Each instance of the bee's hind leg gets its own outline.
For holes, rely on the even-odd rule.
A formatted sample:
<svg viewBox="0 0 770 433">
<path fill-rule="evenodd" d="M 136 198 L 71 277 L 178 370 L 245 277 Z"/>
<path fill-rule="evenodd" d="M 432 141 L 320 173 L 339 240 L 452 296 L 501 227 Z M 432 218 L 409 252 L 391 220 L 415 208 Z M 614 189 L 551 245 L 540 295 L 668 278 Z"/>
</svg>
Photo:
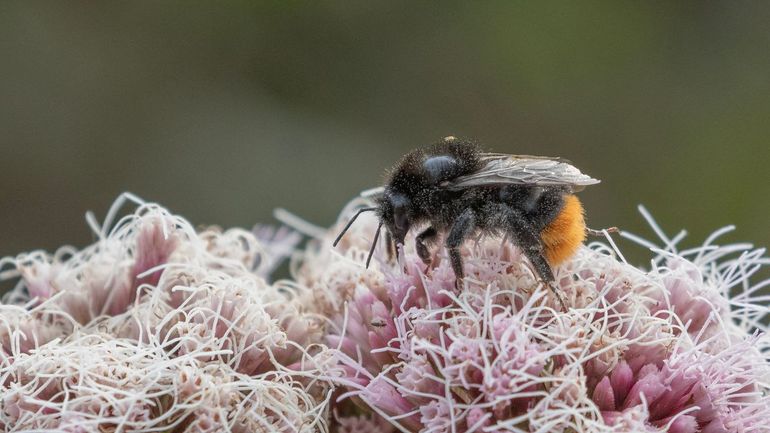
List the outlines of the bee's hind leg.
<svg viewBox="0 0 770 433">
<path fill-rule="evenodd" d="M 604 229 L 598 230 L 587 228 L 585 230 L 588 235 L 598 237 L 603 237 L 605 236 L 605 232 L 608 233 L 616 233 L 620 230 L 616 227 L 609 227 Z"/>
<path fill-rule="evenodd" d="M 471 209 L 466 209 L 454 222 L 447 236 L 446 244 L 449 254 L 452 267 L 455 274 L 456 280 L 455 284 L 457 289 L 461 288 L 464 275 L 462 257 L 460 253 L 460 247 L 465 240 L 473 233 L 476 228 L 476 217 L 474 213 Z"/>
<path fill-rule="evenodd" d="M 552 270 L 544 255 L 543 247 L 537 231 L 533 226 L 520 211 L 510 206 L 502 205 L 498 212 L 503 215 L 505 223 L 505 228 L 512 239 L 522 251 L 532 264 L 537 275 L 553 293 L 562 307 L 563 311 L 567 311 L 566 304 L 558 289 L 553 284 L 555 280 Z"/>
<path fill-rule="evenodd" d="M 542 248 L 540 247 L 538 241 L 538 247 L 527 247 L 521 246 L 525 254 L 532 264 L 541 281 L 548 287 L 557 299 L 561 306 L 563 311 L 568 311 L 566 304 L 560 292 L 554 284 L 555 280 L 552 269 L 543 255 Z"/>
</svg>

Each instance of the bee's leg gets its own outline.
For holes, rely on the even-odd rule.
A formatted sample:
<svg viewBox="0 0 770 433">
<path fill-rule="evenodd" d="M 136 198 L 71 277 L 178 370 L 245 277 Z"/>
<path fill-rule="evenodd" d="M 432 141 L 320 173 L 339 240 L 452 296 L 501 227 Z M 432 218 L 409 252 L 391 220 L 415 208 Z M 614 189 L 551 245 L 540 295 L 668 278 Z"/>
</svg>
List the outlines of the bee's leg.
<svg viewBox="0 0 770 433">
<path fill-rule="evenodd" d="M 459 288 L 464 277 L 464 273 L 462 259 L 460 252 L 460 247 L 467 237 L 472 234 L 476 227 L 476 219 L 475 215 L 471 209 L 466 209 L 454 222 L 447 236 L 446 244 L 449 254 L 452 267 L 456 277 L 456 286 Z"/>
<path fill-rule="evenodd" d="M 543 249 L 538 232 L 534 227 L 526 218 L 523 213 L 510 206 L 504 206 L 501 213 L 504 215 L 505 227 L 511 237 L 519 247 L 532 264 L 540 279 L 543 280 L 548 287 L 554 294 L 565 312 L 567 310 L 566 305 L 560 293 L 553 284 L 555 280 L 552 270 L 543 253 Z"/>
<path fill-rule="evenodd" d="M 586 232 L 588 235 L 600 237 L 604 237 L 605 235 L 605 231 L 608 233 L 616 233 L 620 230 L 616 227 L 610 227 L 603 229 L 599 230 L 591 229 L 586 227 Z"/>
<path fill-rule="evenodd" d="M 418 235 L 416 236 L 415 241 L 415 246 L 417 254 L 426 266 L 430 266 L 431 262 L 431 253 L 426 245 L 426 241 L 429 243 L 435 240 L 437 233 L 434 227 L 429 227 Z"/>
</svg>

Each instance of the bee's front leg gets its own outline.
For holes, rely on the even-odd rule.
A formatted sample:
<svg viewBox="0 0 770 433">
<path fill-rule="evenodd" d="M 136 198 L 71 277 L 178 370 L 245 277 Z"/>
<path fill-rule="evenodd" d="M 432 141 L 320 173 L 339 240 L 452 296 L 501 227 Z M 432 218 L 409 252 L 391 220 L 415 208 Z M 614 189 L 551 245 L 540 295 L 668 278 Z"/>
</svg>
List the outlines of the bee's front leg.
<svg viewBox="0 0 770 433">
<path fill-rule="evenodd" d="M 430 243 L 434 241 L 436 237 L 437 233 L 436 229 L 432 227 L 429 227 L 418 235 L 416 236 L 415 241 L 415 248 L 418 255 L 423 262 L 427 266 L 431 266 L 431 253 L 426 244 L 426 242 Z"/>
<path fill-rule="evenodd" d="M 449 254 L 452 267 L 456 277 L 456 288 L 461 288 L 463 278 L 464 274 L 462 258 L 460 252 L 460 247 L 465 240 L 473 233 L 476 228 L 476 217 L 474 213 L 471 209 L 466 209 L 455 221 L 450 230 L 447 237 L 446 244 Z"/>
</svg>

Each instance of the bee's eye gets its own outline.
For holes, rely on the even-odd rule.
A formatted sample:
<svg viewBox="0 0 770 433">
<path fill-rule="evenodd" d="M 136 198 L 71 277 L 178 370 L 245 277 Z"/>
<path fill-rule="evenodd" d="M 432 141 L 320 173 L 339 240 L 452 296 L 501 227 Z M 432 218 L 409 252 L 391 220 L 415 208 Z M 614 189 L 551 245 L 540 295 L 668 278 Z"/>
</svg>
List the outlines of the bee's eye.
<svg viewBox="0 0 770 433">
<path fill-rule="evenodd" d="M 439 182 L 451 178 L 457 167 L 457 161 L 449 155 L 440 155 L 438 156 L 432 156 L 424 161 L 423 166 L 428 176 L 435 182 Z"/>
</svg>

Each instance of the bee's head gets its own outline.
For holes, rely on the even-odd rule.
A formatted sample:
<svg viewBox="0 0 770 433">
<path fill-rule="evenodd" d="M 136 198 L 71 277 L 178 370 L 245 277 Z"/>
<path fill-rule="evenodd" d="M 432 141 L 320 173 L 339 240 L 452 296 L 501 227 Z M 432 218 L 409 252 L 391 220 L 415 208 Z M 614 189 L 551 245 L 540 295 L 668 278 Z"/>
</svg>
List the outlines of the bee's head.
<svg viewBox="0 0 770 433">
<path fill-rule="evenodd" d="M 333 246 L 336 246 L 353 223 L 361 213 L 371 211 L 376 211 L 380 221 L 374 236 L 366 265 L 368 269 L 383 224 L 397 245 L 403 243 L 406 235 L 409 230 L 412 218 L 412 211 L 411 200 L 402 194 L 386 189 L 383 195 L 376 199 L 376 207 L 361 208 L 353 215 L 334 241 Z"/>
<path fill-rule="evenodd" d="M 409 230 L 413 219 L 411 201 L 406 195 L 387 190 L 384 195 L 378 199 L 378 213 L 381 221 L 392 236 L 396 244 L 403 244 L 405 237 Z"/>
</svg>

